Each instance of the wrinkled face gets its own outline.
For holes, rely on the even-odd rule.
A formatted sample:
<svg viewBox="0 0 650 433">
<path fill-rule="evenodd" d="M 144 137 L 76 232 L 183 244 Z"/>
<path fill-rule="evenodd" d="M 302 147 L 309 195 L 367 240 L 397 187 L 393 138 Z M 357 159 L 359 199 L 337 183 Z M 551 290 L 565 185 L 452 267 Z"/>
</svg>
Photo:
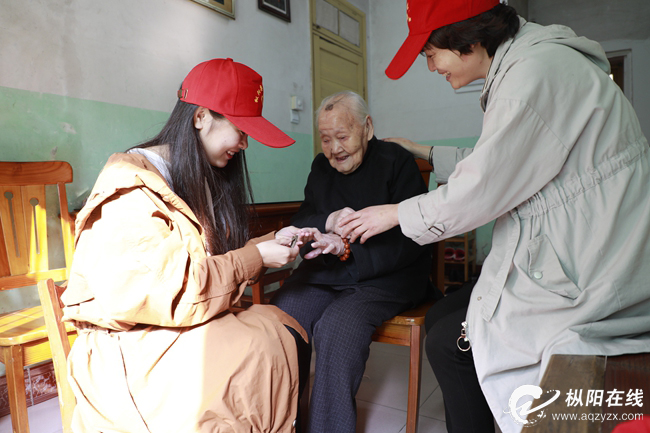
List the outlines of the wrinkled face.
<svg viewBox="0 0 650 433">
<path fill-rule="evenodd" d="M 210 114 L 209 110 L 199 106 L 194 118 L 195 126 L 199 131 L 199 135 L 210 164 L 215 167 L 224 168 L 233 157 L 240 151 L 248 147 L 248 135 L 239 129 L 226 118 L 216 119 Z"/>
<path fill-rule="evenodd" d="M 487 52 L 479 43 L 473 47 L 473 52 L 469 54 L 461 54 L 457 51 L 453 51 L 429 46 L 424 49 L 427 60 L 427 66 L 431 72 L 437 72 L 445 77 L 454 89 L 458 89 L 478 79 L 486 77 L 490 66 L 491 58 L 487 56 Z"/>
<path fill-rule="evenodd" d="M 368 146 L 368 141 L 372 138 L 374 131 L 371 118 L 367 117 L 365 123 L 359 124 L 357 119 L 351 114 L 345 103 L 340 102 L 334 104 L 332 109 L 328 111 L 326 106 L 320 113 L 318 120 L 320 138 L 323 152 L 333 168 L 343 174 L 353 173 L 361 164 Z"/>
</svg>

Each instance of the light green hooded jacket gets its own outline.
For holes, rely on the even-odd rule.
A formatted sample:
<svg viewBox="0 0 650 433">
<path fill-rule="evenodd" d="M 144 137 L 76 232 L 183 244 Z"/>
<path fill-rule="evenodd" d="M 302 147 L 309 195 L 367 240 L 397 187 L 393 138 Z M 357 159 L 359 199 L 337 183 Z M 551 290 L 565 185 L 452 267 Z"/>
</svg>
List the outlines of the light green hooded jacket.
<svg viewBox="0 0 650 433">
<path fill-rule="evenodd" d="M 609 77 L 609 64 L 600 44 L 578 36 L 566 26 L 541 26 L 521 19 L 521 28 L 515 37 L 497 48 L 480 101 L 485 112 L 481 136 L 474 149 L 434 148 L 433 158 L 437 180 L 447 183 L 436 190 L 400 203 L 399 218 L 403 232 L 420 244 L 435 242 L 476 228 L 496 219 L 492 246 L 472 295 L 467 316 L 467 330 L 481 387 L 503 433 L 519 432 L 522 428 L 505 411 L 513 391 L 521 385 L 538 385 L 552 353 L 613 355 L 650 351 L 650 153 L 633 108 L 618 86 Z"/>
</svg>

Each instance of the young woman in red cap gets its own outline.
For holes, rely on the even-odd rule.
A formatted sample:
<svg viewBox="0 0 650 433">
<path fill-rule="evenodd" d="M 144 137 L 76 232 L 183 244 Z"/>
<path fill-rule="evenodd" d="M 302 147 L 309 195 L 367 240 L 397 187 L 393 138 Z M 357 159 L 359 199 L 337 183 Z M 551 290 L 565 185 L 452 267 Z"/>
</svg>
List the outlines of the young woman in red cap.
<svg viewBox="0 0 650 433">
<path fill-rule="evenodd" d="M 299 376 L 295 335 L 306 336 L 299 324 L 274 306 L 258 305 L 236 315 L 228 310 L 264 267 L 279 267 L 295 259 L 299 249 L 286 240 L 297 233 L 300 244 L 311 236 L 292 227 L 249 241 L 247 200 L 251 196 L 243 151 L 250 136 L 270 147 L 286 147 L 294 141 L 262 117 L 264 93 L 261 77 L 249 67 L 228 59 L 214 59 L 197 65 L 183 81 L 178 101 L 168 121 L 157 137 L 125 153 L 110 156 L 76 222 L 76 251 L 67 289 L 63 295 L 65 318 L 80 330 L 69 357 L 70 379 L 77 401 L 73 425 L 74 432 L 292 432 L 296 418 Z"/>
<path fill-rule="evenodd" d="M 420 146 L 407 139 L 392 139 L 432 162 L 438 182 L 447 183 L 436 190 L 394 205 L 367 208 L 345 217 L 345 234 L 362 241 L 399 224 L 404 234 L 421 244 L 440 241 L 476 228 L 496 219 L 490 252 L 483 265 L 481 275 L 465 302 L 455 302 L 453 293 L 434 307 L 437 321 L 428 332 L 427 353 L 444 395 L 449 432 L 492 432 L 492 411 L 503 433 L 518 432 L 529 422 L 512 394 L 523 385 L 538 386 L 552 354 L 615 355 L 650 351 L 650 199 L 650 151 L 632 106 L 609 76 L 609 61 L 598 43 L 577 36 L 565 26 L 540 26 L 517 16 L 515 10 L 494 0 L 409 0 L 407 7 L 409 35 L 385 73 L 395 80 L 404 74 L 421 51 L 425 54 L 429 70 L 441 74 L 456 89 L 482 77 L 486 79 L 480 102 L 485 114 L 482 133 L 474 149 Z M 565 408 L 563 395 L 556 407 Z"/>
</svg>

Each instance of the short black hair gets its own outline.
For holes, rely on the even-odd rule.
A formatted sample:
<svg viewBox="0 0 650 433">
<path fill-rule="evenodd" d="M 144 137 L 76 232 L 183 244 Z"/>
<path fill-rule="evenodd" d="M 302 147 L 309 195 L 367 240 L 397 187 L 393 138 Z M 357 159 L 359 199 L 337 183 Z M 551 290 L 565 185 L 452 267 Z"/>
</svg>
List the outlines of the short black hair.
<svg viewBox="0 0 650 433">
<path fill-rule="evenodd" d="M 479 43 L 486 49 L 489 57 L 493 57 L 497 49 L 501 44 L 515 35 L 519 29 L 520 25 L 519 18 L 515 9 L 509 5 L 500 4 L 487 11 L 474 17 L 442 27 L 433 31 L 423 49 L 433 46 L 440 49 L 447 49 L 469 55 L 472 51 L 472 45 Z"/>
</svg>

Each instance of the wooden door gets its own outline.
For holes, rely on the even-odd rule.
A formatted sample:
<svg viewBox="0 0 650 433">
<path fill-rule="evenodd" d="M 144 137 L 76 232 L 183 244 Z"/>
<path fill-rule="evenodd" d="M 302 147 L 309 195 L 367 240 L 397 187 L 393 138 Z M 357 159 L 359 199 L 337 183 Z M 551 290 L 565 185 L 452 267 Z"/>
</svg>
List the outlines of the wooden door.
<svg viewBox="0 0 650 433">
<path fill-rule="evenodd" d="M 367 100 L 365 40 L 365 14 L 354 7 L 344 0 L 312 0 L 312 41 L 313 63 L 313 112 L 317 109 L 324 98 L 334 93 L 345 90 L 350 90 L 357 93 Z M 314 155 L 322 151 L 317 127 L 317 123 L 314 118 Z"/>
</svg>

